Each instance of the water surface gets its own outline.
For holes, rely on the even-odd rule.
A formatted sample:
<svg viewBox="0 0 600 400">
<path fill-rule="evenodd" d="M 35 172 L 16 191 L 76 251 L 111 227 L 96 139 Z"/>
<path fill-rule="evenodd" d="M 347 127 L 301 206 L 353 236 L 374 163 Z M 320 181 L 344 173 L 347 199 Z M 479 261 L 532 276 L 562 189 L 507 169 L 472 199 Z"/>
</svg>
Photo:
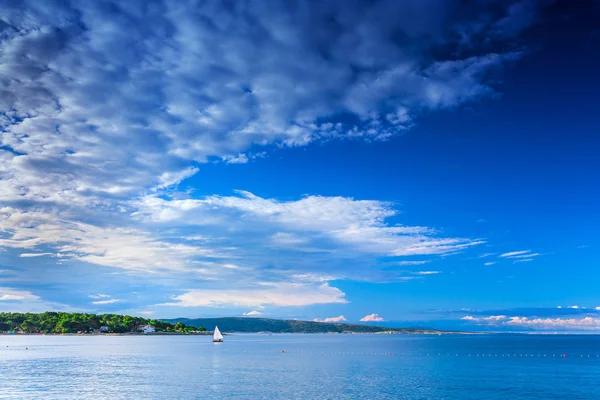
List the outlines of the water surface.
<svg viewBox="0 0 600 400">
<path fill-rule="evenodd" d="M 0 399 L 27 399 L 52 398 L 61 399 L 94 398 L 193 399 L 197 398 L 288 399 L 600 399 L 600 336 L 552 335 L 506 336 L 482 335 L 430 336 L 408 335 L 262 335 L 226 335 L 224 344 L 212 344 L 210 336 L 0 336 Z"/>
</svg>

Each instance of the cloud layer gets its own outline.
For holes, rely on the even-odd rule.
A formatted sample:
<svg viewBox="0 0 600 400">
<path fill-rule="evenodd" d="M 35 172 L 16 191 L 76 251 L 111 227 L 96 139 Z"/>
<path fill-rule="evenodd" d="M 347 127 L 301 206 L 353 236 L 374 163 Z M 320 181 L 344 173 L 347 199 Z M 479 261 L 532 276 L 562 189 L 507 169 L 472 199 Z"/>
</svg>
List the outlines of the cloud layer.
<svg viewBox="0 0 600 400">
<path fill-rule="evenodd" d="M 495 94 L 496 73 L 523 54 L 518 34 L 536 20 L 538 2 L 525 0 L 527 13 L 518 13 L 501 1 L 475 4 L 453 1 L 437 4 L 419 1 L 281 2 L 104 1 L 32 1 L 0 3 L 0 240 L 0 249 L 16 255 L 23 270 L 40 265 L 50 269 L 108 267 L 116 274 L 136 274 L 170 290 L 164 305 L 187 307 L 235 305 L 244 307 L 287 306 L 347 302 L 345 294 L 331 283 L 335 279 L 363 277 L 398 278 L 377 270 L 365 275 L 359 266 L 372 265 L 378 257 L 451 255 L 484 242 L 478 239 L 449 236 L 431 227 L 405 226 L 399 222 L 397 206 L 384 201 L 310 195 L 290 200 L 262 197 L 243 191 L 198 196 L 185 189 L 185 182 L 202 173 L 202 164 L 215 161 L 239 164 L 265 157 L 276 147 L 301 146 L 333 139 L 386 140 L 411 128 L 423 113 L 458 107 Z M 26 296 L 17 283 L 2 296 Z M 94 304 L 106 306 L 120 302 L 113 298 L 98 298 Z M 422 271 L 420 275 L 432 275 L 438 271 Z"/>
<path fill-rule="evenodd" d="M 502 326 L 514 329 L 554 330 L 600 330 L 600 317 L 596 315 L 580 317 L 536 317 L 514 316 L 509 317 L 505 315 L 495 315 L 483 317 L 469 315 L 461 318 L 461 320 L 495 327 Z"/>
<path fill-rule="evenodd" d="M 218 289 L 192 290 L 174 297 L 172 301 L 161 305 L 164 306 L 195 307 L 211 307 L 229 305 L 244 307 L 262 307 L 266 305 L 279 306 L 302 306 L 329 303 L 346 303 L 347 301 L 344 297 L 344 293 L 326 283 L 318 284 L 287 283 L 281 282 L 276 283 L 266 282 L 260 282 L 257 288 L 235 289 Z"/>
<path fill-rule="evenodd" d="M 334 137 L 358 137 L 382 139 L 404 131 L 421 112 L 458 106 L 495 92 L 488 84 L 491 71 L 520 56 L 518 49 L 507 49 L 505 39 L 513 39 L 527 25 L 506 23 L 521 17 L 499 4 L 465 6 L 453 1 L 442 5 L 417 1 L 343 2 L 283 4 L 277 1 L 229 5 L 224 2 L 147 1 L 52 2 L 27 1 L 22 4 L 7 2 L 0 7 L 4 20 L 2 28 L 0 127 L 4 132 L 0 149 L 2 186 L 0 200 L 89 205 L 113 207 L 116 200 L 152 187 L 160 189 L 174 184 L 199 171 L 189 163 L 203 163 L 216 156 L 230 162 L 247 162 L 250 147 L 274 144 L 296 146 Z M 434 51 L 443 56 L 437 59 L 430 56 Z"/>
</svg>

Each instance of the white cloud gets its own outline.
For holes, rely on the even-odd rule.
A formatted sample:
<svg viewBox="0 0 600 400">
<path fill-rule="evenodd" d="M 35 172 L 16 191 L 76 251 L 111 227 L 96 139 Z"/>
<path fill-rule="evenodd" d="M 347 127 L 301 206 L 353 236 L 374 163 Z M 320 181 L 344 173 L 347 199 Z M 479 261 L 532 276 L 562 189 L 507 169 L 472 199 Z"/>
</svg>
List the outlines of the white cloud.
<svg viewBox="0 0 600 400">
<path fill-rule="evenodd" d="M 238 306 L 257 307 L 268 305 L 281 306 L 304 306 L 317 304 L 340 303 L 347 303 L 344 293 L 337 288 L 331 286 L 327 283 L 315 284 L 279 282 L 261 282 L 250 288 L 242 289 L 204 289 L 190 290 L 183 294 L 174 296 L 172 302 L 160 304 L 162 306 L 201 307 Z"/>
<path fill-rule="evenodd" d="M 367 315 L 360 319 L 361 322 L 381 322 L 385 320 L 383 318 L 379 316 L 379 314 L 374 313 L 372 314 Z"/>
<path fill-rule="evenodd" d="M 259 311 L 257 310 L 253 310 L 242 314 L 245 316 L 257 316 L 263 314 Z"/>
<path fill-rule="evenodd" d="M 526 250 L 522 251 L 515 251 L 501 254 L 499 257 L 504 258 L 515 258 L 513 257 L 524 255 L 531 252 L 530 250 Z"/>
<path fill-rule="evenodd" d="M 389 263 L 393 265 L 406 266 L 421 265 L 431 262 L 428 260 L 421 260 L 419 261 L 399 261 L 391 263 Z"/>
<path fill-rule="evenodd" d="M 223 157 L 224 161 L 229 164 L 243 164 L 248 163 L 249 160 L 246 154 L 241 153 L 236 156 L 227 156 Z"/>
<path fill-rule="evenodd" d="M 438 274 L 441 272 L 439 271 L 419 271 L 421 272 L 417 272 L 417 274 L 422 275 L 433 275 Z"/>
<path fill-rule="evenodd" d="M 516 259 L 527 259 L 537 257 L 541 255 L 540 253 L 526 253 L 528 254 L 518 255 L 509 258 Z"/>
<path fill-rule="evenodd" d="M 537 329 L 556 329 L 579 330 L 600 330 L 600 318 L 587 317 L 581 318 L 546 318 L 530 317 L 516 316 L 508 317 L 504 315 L 498 315 L 496 316 L 481 317 L 467 316 L 461 318 L 461 320 L 492 325 L 496 325 L 500 324 L 505 326 L 518 327 L 525 327 Z"/>
<path fill-rule="evenodd" d="M 484 266 L 490 266 L 496 264 L 496 262 L 486 262 L 485 261 Z"/>
<path fill-rule="evenodd" d="M 308 242 L 308 239 L 300 237 L 291 233 L 282 232 L 278 232 L 271 236 L 271 240 L 274 244 L 282 246 L 296 246 L 304 244 Z"/>
<path fill-rule="evenodd" d="M 150 316 L 154 315 L 155 311 L 140 311 L 136 313 L 144 316 Z"/>
<path fill-rule="evenodd" d="M 18 290 L 13 289 L 4 287 L 0 287 L 0 301 L 13 301 L 34 300 L 38 300 L 41 298 L 35 295 L 28 291 Z"/>
<path fill-rule="evenodd" d="M 5 287 L 0 287 L 0 312 L 31 312 L 36 313 L 48 311 L 83 312 L 88 310 L 84 310 L 64 304 L 45 300 L 30 291 Z"/>
<path fill-rule="evenodd" d="M 98 294 L 94 295 L 89 295 L 88 297 L 95 299 L 96 299 L 110 298 L 110 295 L 104 294 Z"/>
<path fill-rule="evenodd" d="M 534 258 L 543 255 L 540 253 L 534 253 L 529 250 L 524 250 L 520 251 L 515 251 L 502 254 L 498 257 L 513 260 L 513 264 L 517 263 L 530 262 L 534 260 Z"/>
<path fill-rule="evenodd" d="M 585 317 L 583 318 L 539 318 L 517 317 L 512 317 L 505 323 L 513 326 L 519 326 L 546 329 L 555 329 L 559 328 L 568 329 L 596 330 L 600 330 L 600 318 Z"/>
<path fill-rule="evenodd" d="M 363 137 L 383 139 L 409 128 L 421 110 L 455 107 L 494 92 L 487 82 L 487 72 L 518 57 L 518 53 L 495 54 L 484 51 L 465 59 L 437 61 L 430 59 L 431 49 L 446 45 L 454 49 L 458 36 L 465 37 L 464 25 L 470 26 L 469 33 L 478 36 L 491 25 L 452 21 L 447 27 L 452 33 L 431 42 L 431 30 L 415 29 L 412 18 L 421 19 L 436 28 L 448 9 L 397 5 L 390 9 L 384 5 L 338 7 L 345 17 L 335 19 L 342 25 L 337 33 L 326 28 L 331 10 L 315 3 L 305 15 L 279 5 L 270 5 L 268 12 L 255 2 L 242 13 L 216 5 L 188 5 L 184 2 L 158 1 L 155 7 L 124 6 L 111 11 L 84 2 L 49 6 L 2 4 L 6 35 L 2 36 L 3 98 L 0 102 L 2 145 L 15 152 L 1 151 L 3 184 L 0 200 L 23 200 L 70 205 L 111 206 L 115 201 L 150 187 L 166 189 L 199 171 L 189 163 L 205 163 L 211 156 L 238 163 L 252 158 L 246 152 L 254 145 L 278 144 L 296 146 L 334 137 Z M 406 51 L 390 38 L 389 30 L 405 32 L 410 37 L 423 39 L 422 46 Z M 336 121 L 335 116 L 344 113 L 354 114 L 357 122 Z M 494 30 L 485 33 L 488 39 L 503 41 L 503 32 Z M 410 9 L 411 21 L 407 20 L 405 7 Z M 289 18 L 294 24 L 280 24 Z M 480 9 L 484 16 L 491 10 Z"/>
<path fill-rule="evenodd" d="M 33 249 L 39 246 L 53 245 L 61 254 L 61 258 L 73 259 L 99 265 L 144 271 L 171 270 L 185 270 L 191 258 L 206 256 L 219 257 L 214 250 L 197 245 L 193 246 L 185 244 L 162 241 L 134 228 L 105 228 L 84 223 L 62 220 L 49 213 L 38 211 L 23 211 L 9 207 L 0 208 L 0 216 L 3 217 L 2 228 L 12 233 L 6 238 L 0 240 L 0 247 Z"/>
<path fill-rule="evenodd" d="M 131 205 L 132 210 L 139 207 L 135 222 L 137 227 L 112 227 L 72 221 L 67 216 L 33 209 L 26 212 L 12 207 L 0 208 L 1 226 L 8 234 L 0 238 L 0 245 L 7 248 L 54 249 L 63 263 L 80 262 L 123 269 L 130 273 L 177 274 L 193 274 L 208 280 L 229 280 L 231 290 L 246 287 L 250 281 L 286 281 L 291 276 L 318 273 L 320 280 L 325 276 L 352 279 L 362 275 L 357 266 L 377 256 L 413 254 L 445 254 L 459 252 L 482 241 L 459 238 L 444 238 L 431 228 L 391 225 L 385 220 L 398 212 L 388 203 L 371 200 L 355 200 L 351 198 L 310 196 L 297 200 L 282 201 L 262 198 L 243 191 L 241 196 L 211 196 L 201 199 L 179 199 L 150 195 Z M 266 277 L 260 273 L 266 262 L 272 266 L 272 277 Z M 386 280 L 390 278 L 374 271 L 373 280 Z M 293 255 L 295 251 L 308 252 L 301 259 Z M 271 254 L 275 249 L 283 251 L 274 260 Z"/>
<path fill-rule="evenodd" d="M 343 322 L 348 320 L 342 315 L 339 316 L 335 317 L 330 317 L 321 319 L 317 318 L 313 319 L 313 321 L 317 322 L 332 323 Z"/>
<path fill-rule="evenodd" d="M 485 23 L 459 18 L 463 13 L 448 6 L 380 3 L 330 6 L 312 2 L 300 10 L 277 4 L 252 3 L 242 11 L 217 4 L 162 0 L 147 8 L 132 1 L 115 9 L 88 2 L 40 4 L 36 2 L 0 5 L 6 28 L 0 42 L 2 71 L 0 111 L 1 145 L 11 151 L 1 150 L 3 187 L 0 191 L 0 201 L 27 200 L 49 204 L 112 207 L 114 203 L 148 188 L 167 188 L 196 173 L 194 165 L 217 157 L 231 163 L 248 162 L 250 147 L 271 145 L 300 146 L 337 137 L 381 139 L 406 131 L 422 111 L 456 107 L 494 93 L 488 81 L 490 72 L 520 57 L 519 52 L 492 53 L 487 45 L 460 60 L 432 60 L 432 51 L 442 48 L 455 49 L 466 39 L 486 36 L 486 42 L 506 43 L 506 32 L 492 27 L 510 14 L 509 8 L 493 11 L 486 6 L 462 6 L 481 16 Z M 407 49 L 392 38 L 400 34 L 421 45 Z M 338 120 L 340 114 L 352 115 L 352 119 Z M 333 17 L 338 25 L 335 29 L 328 21 Z"/>
<path fill-rule="evenodd" d="M 495 323 L 499 322 L 504 321 L 508 318 L 507 317 L 503 315 L 497 315 L 495 316 L 482 317 L 466 316 L 461 318 L 461 320 L 476 322 L 482 322 Z"/>
<path fill-rule="evenodd" d="M 24 258 L 30 258 L 48 256 L 54 256 L 54 253 L 21 253 L 19 256 L 19 257 Z"/>
<path fill-rule="evenodd" d="M 530 262 L 534 260 L 532 259 L 517 259 L 519 260 L 515 260 L 514 259 L 513 264 L 515 263 L 519 263 Z"/>
<path fill-rule="evenodd" d="M 504 258 L 506 258 L 514 260 L 513 263 L 534 261 L 533 260 L 533 258 L 543 255 L 539 253 L 533 253 L 529 250 L 524 250 L 526 251 L 518 251 L 501 254 L 499 257 Z"/>
<path fill-rule="evenodd" d="M 484 258 L 495 255 L 497 253 L 491 253 L 487 252 L 489 253 L 483 253 L 478 256 L 478 258 Z"/>
<path fill-rule="evenodd" d="M 573 306 L 568 306 L 567 308 L 573 309 L 577 309 L 581 308 L 577 305 L 571 305 Z"/>
<path fill-rule="evenodd" d="M 122 301 L 119 299 L 106 299 L 108 300 L 103 300 L 93 301 L 92 304 L 97 305 L 103 305 L 116 303 Z"/>
<path fill-rule="evenodd" d="M 463 238 L 440 238 L 434 229 L 417 226 L 387 225 L 385 220 L 398 214 L 390 203 L 371 200 L 356 200 L 351 198 L 337 197 L 308 196 L 299 200 L 282 202 L 275 199 L 266 199 L 245 191 L 238 191 L 239 196 L 209 196 L 203 199 L 168 200 L 154 196 L 147 196 L 138 204 L 139 208 L 138 217 L 154 221 L 204 224 L 217 219 L 219 214 L 222 223 L 223 218 L 246 222 L 249 226 L 270 225 L 273 229 L 284 228 L 295 233 L 276 233 L 272 239 L 279 244 L 299 244 L 298 234 L 318 233 L 341 244 L 351 245 L 354 249 L 369 253 L 378 253 L 395 256 L 443 254 L 461 251 L 485 242 Z"/>
<path fill-rule="evenodd" d="M 196 174 L 200 170 L 197 168 L 189 167 L 180 171 L 166 172 L 162 173 L 158 178 L 158 184 L 155 189 L 161 189 L 178 184 L 182 181 Z"/>
<path fill-rule="evenodd" d="M 28 250 L 22 256 L 57 254 L 61 263 L 77 262 L 122 269 L 130 273 L 194 273 L 207 280 L 230 278 L 226 271 L 242 271 L 232 286 L 241 287 L 265 278 L 253 270 L 265 266 L 265 250 L 248 246 L 245 240 L 291 246 L 321 240 L 319 250 L 330 251 L 339 257 L 299 260 L 282 255 L 277 262 L 303 269 L 330 265 L 344 255 L 397 256 L 452 254 L 484 242 L 476 239 L 445 236 L 428 227 L 397 225 L 387 220 L 398 215 L 391 203 L 339 197 L 308 196 L 300 200 L 278 201 L 243 192 L 238 196 L 209 196 L 196 201 L 188 191 L 176 187 L 202 170 L 202 164 L 218 160 L 230 163 L 246 163 L 277 146 L 300 146 L 336 138 L 384 139 L 404 132 L 415 124 L 422 112 L 458 107 L 492 94 L 493 71 L 521 56 L 509 47 L 504 54 L 490 53 L 491 43 L 504 43 L 519 30 L 503 20 L 512 21 L 510 10 L 467 5 L 465 11 L 479 16 L 477 22 L 450 6 L 439 7 L 426 2 L 359 5 L 312 3 L 300 8 L 254 2 L 240 10 L 215 3 L 157 0 L 151 8 L 133 0 L 109 8 L 98 2 L 0 2 L 3 28 L 0 38 L 0 207 L 0 249 Z M 344 299 L 337 288 L 317 286 L 312 302 Z M 469 41 L 469 50 L 452 59 L 433 60 L 431 54 L 463 47 Z M 280 295 L 262 300 L 284 303 L 303 303 Z M 399 35 L 421 45 L 407 48 L 394 39 Z M 212 243 L 184 240 L 188 237 L 206 236 Z M 281 267 L 273 273 L 284 282 L 287 278 Z M 246 301 L 241 288 L 231 300 Z M 487 38 L 484 47 L 474 46 L 479 37 Z M 193 293 L 181 302 L 198 303 Z M 240 258 L 249 265 L 242 268 L 237 268 Z"/>
</svg>

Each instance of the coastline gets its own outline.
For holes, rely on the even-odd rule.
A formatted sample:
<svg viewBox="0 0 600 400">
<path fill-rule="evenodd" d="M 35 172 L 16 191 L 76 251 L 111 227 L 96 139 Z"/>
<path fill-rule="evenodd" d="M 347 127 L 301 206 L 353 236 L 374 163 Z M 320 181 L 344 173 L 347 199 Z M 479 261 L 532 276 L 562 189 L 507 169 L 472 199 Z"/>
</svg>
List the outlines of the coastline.
<svg viewBox="0 0 600 400">
<path fill-rule="evenodd" d="M 17 333 L 9 334 L 11 333 L 0 332 L 0 336 L 212 336 L 212 332 L 183 333 L 181 332 L 166 332 L 140 333 L 136 332 L 122 333 L 100 333 L 96 332 L 86 333 Z"/>
<path fill-rule="evenodd" d="M 392 331 L 376 332 L 267 332 L 263 331 L 259 332 L 233 332 L 222 333 L 224 336 L 249 334 L 254 335 L 426 335 L 430 336 L 443 335 L 471 335 L 490 334 L 487 332 L 396 332 Z M 139 332 L 119 333 L 101 333 L 97 332 L 85 333 L 15 333 L 11 334 L 0 331 L 0 336 L 84 336 L 82 337 L 91 336 L 213 336 L 212 332 L 208 331 L 206 332 L 189 333 L 175 332 L 163 332 L 143 333 Z"/>
</svg>

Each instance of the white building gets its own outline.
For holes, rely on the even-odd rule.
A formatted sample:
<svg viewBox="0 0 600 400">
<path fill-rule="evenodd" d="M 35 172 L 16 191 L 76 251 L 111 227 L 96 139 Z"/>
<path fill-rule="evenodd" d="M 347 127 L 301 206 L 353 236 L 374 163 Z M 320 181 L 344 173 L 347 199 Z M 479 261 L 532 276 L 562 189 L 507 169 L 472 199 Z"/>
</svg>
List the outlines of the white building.
<svg viewBox="0 0 600 400">
<path fill-rule="evenodd" d="M 144 324 L 145 325 L 140 325 L 137 329 L 141 331 L 145 334 L 151 333 L 155 332 L 155 327 L 150 325 Z"/>
</svg>

